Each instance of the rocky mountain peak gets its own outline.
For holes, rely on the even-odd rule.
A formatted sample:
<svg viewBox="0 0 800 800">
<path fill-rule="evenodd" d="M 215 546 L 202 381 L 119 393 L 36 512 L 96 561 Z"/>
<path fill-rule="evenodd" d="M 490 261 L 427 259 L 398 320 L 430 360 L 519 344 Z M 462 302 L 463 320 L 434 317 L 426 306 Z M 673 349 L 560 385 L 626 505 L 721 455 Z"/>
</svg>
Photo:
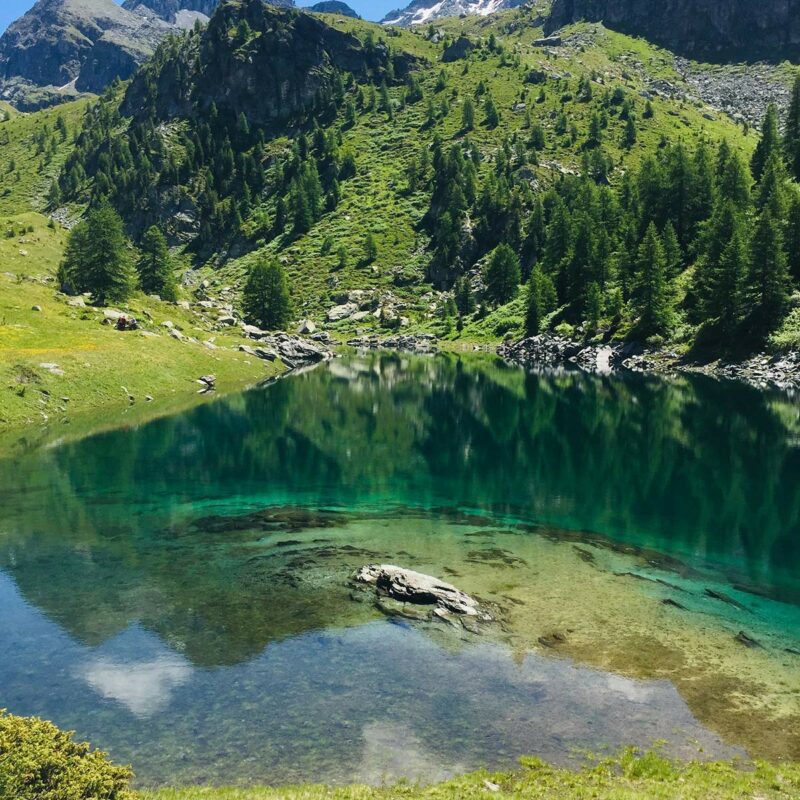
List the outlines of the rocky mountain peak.
<svg viewBox="0 0 800 800">
<path fill-rule="evenodd" d="M 12 24 L 0 38 L 0 96 L 24 108 L 32 108 L 65 98 L 82 91 L 101 92 L 115 77 L 128 78 L 171 28 L 168 24 L 151 13 L 132 13 L 120 7 L 112 0 L 40 0 L 26 14 Z"/>
<path fill-rule="evenodd" d="M 382 19 L 382 24 L 409 27 L 415 25 L 424 24 L 439 18 L 466 15 L 473 15 L 486 16 L 498 11 L 517 7 L 522 4 L 523 0 L 433 0 L 414 0 L 407 7 L 390 12 Z"/>
</svg>

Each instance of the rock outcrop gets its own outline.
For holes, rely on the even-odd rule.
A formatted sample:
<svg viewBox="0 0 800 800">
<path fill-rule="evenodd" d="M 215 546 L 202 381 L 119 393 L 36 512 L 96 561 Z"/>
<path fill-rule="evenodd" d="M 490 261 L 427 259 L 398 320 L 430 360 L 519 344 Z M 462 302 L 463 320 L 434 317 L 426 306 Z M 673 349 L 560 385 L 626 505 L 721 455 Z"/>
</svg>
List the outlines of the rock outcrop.
<svg viewBox="0 0 800 800">
<path fill-rule="evenodd" d="M 432 576 L 389 564 L 373 564 L 361 568 L 355 576 L 355 582 L 374 586 L 379 593 L 400 602 L 433 607 L 433 613 L 441 612 L 437 616 L 452 614 L 474 617 L 486 621 L 491 620 L 491 616 L 481 610 L 478 601 L 455 587 Z"/>
<path fill-rule="evenodd" d="M 775 60 L 789 59 L 796 62 L 800 56 L 800 0 L 767 0 L 758 4 L 744 0 L 665 0 L 655 3 L 650 0 L 554 0 L 546 31 L 551 32 L 567 24 L 582 20 L 604 23 L 607 27 L 628 34 L 642 36 L 679 54 L 710 61 Z"/>
<path fill-rule="evenodd" d="M 122 108 L 122 114 L 137 116 L 154 105 L 157 115 L 164 121 L 180 117 L 205 119 L 212 106 L 222 115 L 234 118 L 245 112 L 251 125 L 268 129 L 281 127 L 301 113 L 308 111 L 322 92 L 331 90 L 336 74 L 340 72 L 350 73 L 358 79 L 403 81 L 416 61 L 411 55 L 391 52 L 383 42 L 368 47 L 355 35 L 332 26 L 320 17 L 287 8 L 281 8 L 256 0 L 242 0 L 237 3 L 223 3 L 213 15 L 201 39 L 196 56 L 183 63 L 175 58 L 166 60 L 156 74 L 137 74 L 127 92 Z M 247 58 L 242 58 L 241 50 L 228 33 L 246 22 L 253 35 L 248 44 Z"/>
<path fill-rule="evenodd" d="M 179 20 L 181 11 L 187 11 L 202 15 L 206 18 L 210 17 L 219 4 L 221 0 L 125 0 L 122 5 L 123 8 L 130 11 L 149 10 L 162 19 L 174 24 Z"/>
<path fill-rule="evenodd" d="M 320 340 L 311 340 L 298 335 L 294 335 L 283 332 L 274 333 L 260 330 L 252 326 L 244 326 L 243 331 L 248 338 L 259 342 L 258 346 L 240 345 L 238 350 L 262 359 L 271 361 L 278 357 L 290 369 L 317 363 L 333 358 L 333 352 Z"/>
</svg>

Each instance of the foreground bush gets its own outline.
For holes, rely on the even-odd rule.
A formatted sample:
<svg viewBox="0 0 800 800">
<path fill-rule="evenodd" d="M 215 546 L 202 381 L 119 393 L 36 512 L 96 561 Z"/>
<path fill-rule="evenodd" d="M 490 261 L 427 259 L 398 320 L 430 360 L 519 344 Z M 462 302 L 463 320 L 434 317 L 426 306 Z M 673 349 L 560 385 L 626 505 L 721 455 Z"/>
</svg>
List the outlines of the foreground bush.
<svg viewBox="0 0 800 800">
<path fill-rule="evenodd" d="M 130 769 L 113 765 L 102 751 L 92 750 L 88 744 L 75 742 L 72 733 L 63 732 L 51 723 L 40 719 L 14 716 L 0 710 L 0 798 L 6 800 L 130 800 L 133 796 L 128 787 L 132 773 Z"/>
</svg>

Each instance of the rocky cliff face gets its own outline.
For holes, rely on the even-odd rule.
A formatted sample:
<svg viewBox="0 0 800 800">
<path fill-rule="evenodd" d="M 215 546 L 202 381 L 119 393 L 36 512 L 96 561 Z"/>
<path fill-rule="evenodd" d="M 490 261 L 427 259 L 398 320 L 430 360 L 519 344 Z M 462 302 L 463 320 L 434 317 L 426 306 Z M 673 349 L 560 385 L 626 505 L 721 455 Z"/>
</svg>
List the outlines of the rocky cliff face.
<svg viewBox="0 0 800 800">
<path fill-rule="evenodd" d="M 222 0 L 125 0 L 122 5 L 125 10 L 138 11 L 146 10 L 151 11 L 161 19 L 180 26 L 183 19 L 188 19 L 190 14 L 199 15 L 203 18 L 210 18 Z M 268 0 L 274 5 L 284 7 L 294 7 L 294 0 Z"/>
<path fill-rule="evenodd" d="M 251 124 L 270 128 L 279 126 L 298 113 L 308 109 L 321 92 L 329 91 L 336 73 L 349 73 L 358 78 L 370 78 L 378 83 L 394 74 L 396 80 L 402 80 L 415 62 L 412 56 L 401 53 L 391 55 L 385 44 L 366 45 L 357 37 L 327 24 L 320 18 L 291 9 L 278 8 L 258 0 L 243 0 L 239 3 L 226 3 L 219 7 L 202 36 L 198 54 L 184 67 L 176 60 L 166 60 L 155 76 L 147 68 L 136 75 L 122 106 L 124 114 L 137 116 L 154 105 L 157 115 L 163 119 L 185 116 L 202 118 L 213 105 L 221 116 L 235 117 L 243 111 Z M 230 34 L 245 20 L 254 34 L 248 42 L 233 41 Z"/>
<path fill-rule="evenodd" d="M 10 26 L 0 39 L 0 96 L 23 108 L 36 107 L 78 91 L 100 91 L 117 77 L 127 79 L 172 27 L 151 13 L 131 13 L 117 6 L 114 0 L 39 0 L 31 10 Z"/>
<path fill-rule="evenodd" d="M 125 0 L 122 5 L 123 9 L 131 11 L 140 11 L 144 9 L 150 10 L 160 18 L 171 23 L 176 23 L 180 11 L 196 12 L 209 18 L 219 4 L 220 0 Z"/>
<path fill-rule="evenodd" d="M 699 59 L 717 61 L 758 59 L 779 60 L 800 58 L 800 0 L 767 0 L 757 3 L 746 0 L 636 0 L 554 0 L 547 30 L 552 31 L 566 24 L 582 20 L 602 22 L 608 27 L 625 33 L 642 36 L 673 51 Z"/>
</svg>

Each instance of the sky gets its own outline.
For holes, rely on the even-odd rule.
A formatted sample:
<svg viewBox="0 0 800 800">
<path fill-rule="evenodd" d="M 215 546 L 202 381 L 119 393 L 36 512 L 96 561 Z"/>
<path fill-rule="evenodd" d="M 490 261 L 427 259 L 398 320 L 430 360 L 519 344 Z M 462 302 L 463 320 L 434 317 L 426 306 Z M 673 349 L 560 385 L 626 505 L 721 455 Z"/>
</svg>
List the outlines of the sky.
<svg viewBox="0 0 800 800">
<path fill-rule="evenodd" d="M 345 0 L 354 10 L 366 19 L 378 20 L 382 18 L 390 11 L 399 7 L 403 7 L 408 4 L 408 0 Z M 0 32 L 4 31 L 8 25 L 27 11 L 34 5 L 35 0 L 0 0 Z M 310 5 L 318 0 L 294 0 L 299 5 Z"/>
</svg>

